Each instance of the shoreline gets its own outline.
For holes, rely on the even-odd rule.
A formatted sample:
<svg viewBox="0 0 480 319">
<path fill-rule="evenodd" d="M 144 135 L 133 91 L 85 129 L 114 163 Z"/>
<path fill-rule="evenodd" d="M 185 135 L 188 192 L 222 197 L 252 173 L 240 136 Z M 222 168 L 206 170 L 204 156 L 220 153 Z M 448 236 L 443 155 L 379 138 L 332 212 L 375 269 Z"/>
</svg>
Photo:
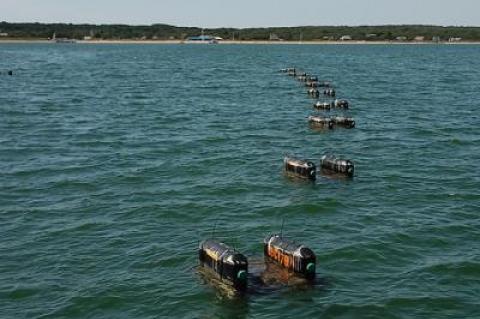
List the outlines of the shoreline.
<svg viewBox="0 0 480 319">
<path fill-rule="evenodd" d="M 252 44 L 257 45 L 480 45 L 480 41 L 463 41 L 453 42 L 443 41 L 439 42 L 425 41 L 365 41 L 366 40 L 357 41 L 353 40 L 349 41 L 326 41 L 322 40 L 302 41 L 279 41 L 257 40 L 225 40 L 215 43 L 219 45 L 241 45 L 245 44 L 250 45 Z M 128 39 L 124 40 L 76 40 L 76 42 L 70 44 L 161 44 L 192 44 L 194 45 L 209 44 L 204 42 L 188 42 L 181 40 L 133 40 Z M 0 39 L 0 44 L 64 44 L 62 43 L 55 43 L 50 40 L 32 39 Z"/>
</svg>

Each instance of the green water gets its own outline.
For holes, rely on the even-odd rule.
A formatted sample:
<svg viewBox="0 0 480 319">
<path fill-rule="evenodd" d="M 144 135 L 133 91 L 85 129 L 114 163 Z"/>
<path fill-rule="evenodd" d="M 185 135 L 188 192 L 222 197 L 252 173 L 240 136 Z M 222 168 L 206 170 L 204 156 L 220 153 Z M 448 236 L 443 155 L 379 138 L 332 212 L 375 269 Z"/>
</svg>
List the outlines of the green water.
<svg viewBox="0 0 480 319">
<path fill-rule="evenodd" d="M 55 45 L 1 44 L 0 57 L 0 318 L 480 318 L 480 144 L 478 111 L 480 104 L 480 46 L 286 45 Z M 263 237 L 280 229 L 284 218 L 283 234 L 308 245 L 317 255 L 317 282 L 313 287 L 279 286 L 232 300 L 203 280 L 196 269 L 198 240 L 211 236 L 215 224 L 215 236 L 243 252 L 261 268 Z M 351 107 L 347 114 L 356 118 L 356 128 L 319 132 L 309 128 L 306 117 L 315 112 L 303 86 L 277 70 L 292 65 L 334 82 L 339 97 L 349 99 Z M 281 171 L 283 155 L 292 154 L 316 160 L 329 152 L 355 161 L 355 176 L 351 181 L 320 176 L 314 185 L 285 178 Z M 5 75 L 10 68 L 14 76 Z"/>
</svg>

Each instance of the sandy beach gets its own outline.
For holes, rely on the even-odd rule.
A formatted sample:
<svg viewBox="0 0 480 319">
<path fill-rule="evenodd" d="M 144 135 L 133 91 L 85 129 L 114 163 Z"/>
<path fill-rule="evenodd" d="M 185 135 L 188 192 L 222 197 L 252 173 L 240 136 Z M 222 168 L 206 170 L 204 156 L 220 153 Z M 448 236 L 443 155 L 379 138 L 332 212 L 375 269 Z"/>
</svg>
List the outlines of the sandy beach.
<svg viewBox="0 0 480 319">
<path fill-rule="evenodd" d="M 428 41 L 354 41 L 325 41 L 321 40 L 303 41 L 270 41 L 266 40 L 262 41 L 256 40 L 252 41 L 246 40 L 224 40 L 219 42 L 216 44 L 225 45 L 242 45 L 246 44 L 261 45 L 390 45 L 424 45 L 435 44 L 458 45 L 478 45 L 480 42 L 470 41 L 449 42 L 447 41 L 436 42 Z M 133 40 L 129 39 L 121 40 L 105 40 L 77 40 L 75 44 L 209 44 L 204 42 L 197 42 L 178 40 Z M 46 43 L 58 44 L 50 40 L 34 39 L 0 39 L 0 44 L 13 43 Z"/>
</svg>

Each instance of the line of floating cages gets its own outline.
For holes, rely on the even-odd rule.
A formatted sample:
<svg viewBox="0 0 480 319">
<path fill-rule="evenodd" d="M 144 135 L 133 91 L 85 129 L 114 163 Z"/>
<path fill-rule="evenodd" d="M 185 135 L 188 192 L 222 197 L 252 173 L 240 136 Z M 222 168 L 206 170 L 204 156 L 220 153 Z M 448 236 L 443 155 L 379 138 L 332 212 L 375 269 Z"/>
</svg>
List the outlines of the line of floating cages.
<svg viewBox="0 0 480 319">
<path fill-rule="evenodd" d="M 248 258 L 243 254 L 223 243 L 212 239 L 207 239 L 200 243 L 198 249 L 199 264 L 201 268 L 213 274 L 217 281 L 230 287 L 235 291 L 246 292 L 248 285 Z M 266 237 L 263 242 L 264 257 L 290 273 L 300 276 L 308 280 L 313 280 L 316 275 L 316 255 L 311 249 L 281 235 L 274 234 Z M 284 172 L 289 175 L 303 178 L 316 181 L 317 167 L 312 161 L 286 156 L 284 160 Z M 324 88 L 323 94 L 334 98 L 336 94 L 329 81 L 319 82 L 318 77 L 303 73 L 297 75 L 296 68 L 287 68 L 280 71 L 295 77 L 300 81 L 305 82 L 305 86 L 309 88 L 308 94 L 318 98 L 320 94 L 319 87 Z M 332 155 L 325 155 L 320 158 L 320 168 L 331 173 L 343 174 L 352 178 L 354 174 L 354 165 L 352 161 L 338 158 Z M 355 127 L 355 121 L 348 117 L 330 117 L 310 116 L 308 119 L 311 124 L 331 128 L 337 125 L 351 128 Z M 318 101 L 314 106 L 321 109 L 329 109 L 335 107 L 347 109 L 348 105 L 347 100 L 336 100 L 320 106 Z"/>
<path fill-rule="evenodd" d="M 319 76 L 312 75 L 305 72 L 300 71 L 295 68 L 284 68 L 286 69 L 281 69 L 281 72 L 286 73 L 290 76 L 291 76 L 295 77 L 298 81 L 303 82 L 305 82 L 305 86 L 308 87 L 330 87 L 332 82 L 328 81 L 320 81 L 318 77 Z"/>
<path fill-rule="evenodd" d="M 321 94 L 327 98 L 335 98 L 334 100 L 318 100 L 312 106 L 318 110 L 329 111 L 332 109 L 341 109 L 345 110 L 349 109 L 350 104 L 346 99 L 336 99 L 336 92 L 330 81 L 320 81 L 318 76 L 312 75 L 305 72 L 301 72 L 295 68 L 286 68 L 281 71 L 297 78 L 298 81 L 304 82 L 306 87 L 308 88 L 307 93 L 310 97 L 319 99 Z M 332 129 L 336 127 L 342 127 L 350 129 L 355 127 L 355 121 L 352 117 L 340 116 L 325 117 L 323 116 L 312 115 L 308 117 L 309 124 L 312 128 L 321 129 Z M 316 180 L 316 167 L 314 163 L 310 161 L 285 157 L 284 162 L 284 169 L 287 174 L 292 174 L 299 177 L 307 178 L 312 180 Z M 320 162 L 320 167 L 322 171 L 345 175 L 352 178 L 354 171 L 354 166 L 353 162 L 349 160 L 339 159 L 334 156 L 323 156 Z"/>
<path fill-rule="evenodd" d="M 318 76 L 312 75 L 305 72 L 301 72 L 294 68 L 285 68 L 280 71 L 288 74 L 288 75 L 296 77 L 300 81 L 305 83 L 304 85 L 308 88 L 307 93 L 310 96 L 314 98 L 319 98 L 321 94 L 327 97 L 336 97 L 336 91 L 333 87 L 331 81 L 319 80 Z M 341 100 L 335 100 L 334 105 L 338 107 L 348 108 L 348 101 L 343 99 Z M 323 88 L 320 90 L 317 88 Z"/>
<path fill-rule="evenodd" d="M 302 178 L 308 180 L 315 181 L 317 177 L 317 166 L 312 161 L 304 159 L 299 159 L 289 156 L 285 156 L 283 168 L 284 172 L 287 176 Z M 320 166 L 321 172 L 327 175 L 338 175 L 350 178 L 354 177 L 354 164 L 351 160 L 338 158 L 333 155 L 325 155 L 320 158 Z"/>
<path fill-rule="evenodd" d="M 211 239 L 208 239 L 201 242 L 198 249 L 199 261 L 200 267 L 204 274 L 210 276 L 211 282 L 220 287 L 232 289 L 234 291 L 242 293 L 247 292 L 249 277 L 248 258 L 243 254 L 225 244 L 225 243 Z M 282 235 L 273 234 L 264 238 L 263 243 L 264 257 L 266 261 L 273 263 L 293 276 L 297 276 L 308 281 L 314 280 L 316 276 L 316 255 L 311 249 L 304 245 L 282 236 Z"/>
<path fill-rule="evenodd" d="M 315 109 L 323 111 L 329 111 L 333 109 L 340 109 L 345 110 L 349 109 L 349 102 L 344 99 L 336 99 L 336 91 L 333 87 L 330 81 L 319 81 L 318 77 L 304 72 L 299 72 L 293 68 L 289 68 L 281 70 L 291 75 L 297 74 L 296 78 L 300 81 L 305 82 L 305 86 L 308 88 L 307 93 L 310 97 L 318 99 L 313 105 Z M 326 128 L 331 129 L 338 126 L 348 128 L 355 128 L 355 120 L 351 117 L 340 116 L 330 117 L 315 116 L 313 115 L 307 118 L 312 129 L 324 129 Z M 319 99 L 322 94 L 325 98 L 321 100 Z"/>
</svg>

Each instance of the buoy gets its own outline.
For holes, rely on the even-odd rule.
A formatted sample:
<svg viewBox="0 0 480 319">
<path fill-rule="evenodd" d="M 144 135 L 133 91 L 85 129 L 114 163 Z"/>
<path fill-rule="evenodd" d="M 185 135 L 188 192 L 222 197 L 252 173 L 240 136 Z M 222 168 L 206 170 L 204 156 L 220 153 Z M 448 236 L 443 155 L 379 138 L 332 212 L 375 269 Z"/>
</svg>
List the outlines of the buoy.
<svg viewBox="0 0 480 319">
<path fill-rule="evenodd" d="M 284 157 L 284 170 L 287 174 L 291 174 L 295 176 L 304 178 L 312 180 L 316 180 L 316 167 L 314 163 L 309 161 L 296 159 L 288 157 Z"/>
<path fill-rule="evenodd" d="M 334 103 L 335 107 L 341 108 L 348 109 L 349 105 L 349 102 L 347 100 L 341 99 L 335 99 Z"/>
<path fill-rule="evenodd" d="M 12 76 L 13 75 L 13 71 L 11 70 L 9 70 L 8 73 L 8 75 Z"/>
<path fill-rule="evenodd" d="M 332 118 L 333 123 L 336 125 L 342 126 L 346 128 L 353 128 L 355 127 L 355 123 L 354 119 L 350 117 L 337 116 Z"/>
<path fill-rule="evenodd" d="M 331 102 L 323 101 L 317 101 L 313 106 L 318 109 L 325 110 L 329 110 L 333 107 L 333 103 Z"/>
<path fill-rule="evenodd" d="M 311 125 L 328 128 L 330 129 L 333 128 L 334 124 L 334 123 L 331 118 L 327 117 L 315 116 L 310 116 L 309 115 L 308 120 Z"/>
<path fill-rule="evenodd" d="M 296 273 L 304 276 L 308 279 L 314 279 L 316 272 L 316 257 L 314 253 L 310 248 L 278 235 L 269 235 L 264 240 L 264 255 L 287 269 Z"/>
<path fill-rule="evenodd" d="M 339 159 L 332 155 L 326 155 L 321 158 L 320 163 L 321 168 L 332 172 L 337 173 L 344 174 L 350 177 L 354 176 L 354 166 L 353 162 L 349 160 Z"/>
<path fill-rule="evenodd" d="M 214 271 L 223 283 L 224 281 L 239 290 L 245 290 L 247 286 L 248 264 L 247 258 L 242 254 L 231 248 L 225 244 L 209 239 L 199 243 L 199 259 L 201 267 L 206 267 Z"/>
</svg>

